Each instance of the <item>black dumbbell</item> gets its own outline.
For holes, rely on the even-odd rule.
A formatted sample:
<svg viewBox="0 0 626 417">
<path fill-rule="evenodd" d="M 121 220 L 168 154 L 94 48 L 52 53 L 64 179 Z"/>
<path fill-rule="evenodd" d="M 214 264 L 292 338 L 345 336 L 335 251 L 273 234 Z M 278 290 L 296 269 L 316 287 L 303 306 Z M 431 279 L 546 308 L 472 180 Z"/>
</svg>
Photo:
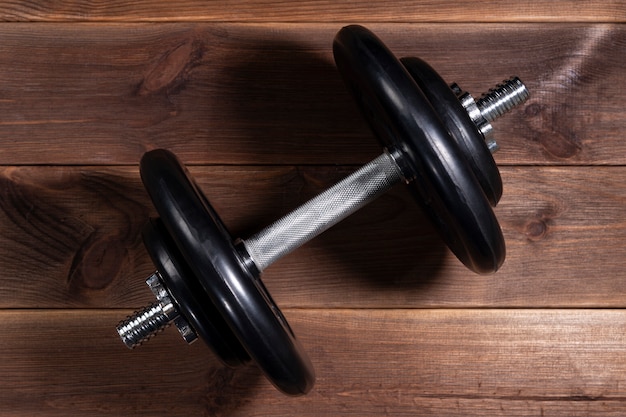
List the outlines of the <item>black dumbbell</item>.
<svg viewBox="0 0 626 417">
<path fill-rule="evenodd" d="M 512 78 L 476 102 L 456 86 L 449 87 L 430 66 L 418 58 L 397 59 L 373 33 L 360 26 L 347 26 L 338 33 L 334 42 L 334 56 L 338 69 L 385 150 L 381 155 L 329 189 L 246 240 L 233 240 L 217 214 L 183 166 L 171 152 L 164 150 L 150 151 L 143 156 L 140 165 L 141 178 L 160 217 L 149 222 L 143 233 L 144 243 L 158 271 L 146 280 L 158 301 L 120 323 L 117 329 L 124 343 L 131 348 L 148 339 L 173 321 L 188 343 L 200 336 L 226 365 L 236 366 L 253 360 L 277 388 L 288 394 L 296 395 L 308 392 L 314 384 L 314 372 L 310 361 L 260 279 L 261 272 L 275 261 L 351 214 L 402 180 L 407 184 L 450 248 L 467 267 L 478 273 L 496 272 L 505 258 L 504 238 L 492 208 L 500 200 L 503 184 L 491 153 L 496 145 L 492 138 L 490 121 L 526 99 L 529 94 L 520 79 Z"/>
</svg>

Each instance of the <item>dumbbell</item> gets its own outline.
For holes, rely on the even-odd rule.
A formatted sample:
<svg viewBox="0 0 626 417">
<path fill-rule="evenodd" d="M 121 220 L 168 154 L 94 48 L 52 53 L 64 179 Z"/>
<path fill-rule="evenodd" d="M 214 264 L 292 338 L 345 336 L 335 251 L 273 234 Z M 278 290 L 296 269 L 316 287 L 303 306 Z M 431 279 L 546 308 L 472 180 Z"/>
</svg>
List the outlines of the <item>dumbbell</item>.
<svg viewBox="0 0 626 417">
<path fill-rule="evenodd" d="M 187 343 L 201 337 L 227 366 L 235 366 L 254 361 L 274 385 L 284 393 L 294 395 L 307 393 L 313 387 L 315 376 L 311 362 L 261 280 L 260 275 L 271 264 L 356 211 L 399 182 L 405 183 L 452 251 L 469 268 L 478 273 L 496 272 L 505 259 L 504 239 L 493 210 L 502 195 L 502 180 L 491 154 L 497 147 L 492 135 L 491 121 L 527 99 L 529 91 L 517 77 L 508 80 L 477 100 L 454 84 L 450 86 L 425 62 L 417 58 L 397 59 L 374 33 L 361 26 L 348 26 L 338 31 L 333 44 L 334 58 L 340 73 L 373 131 L 383 145 L 383 153 L 338 183 L 247 239 L 233 239 L 216 212 L 177 157 L 167 150 L 159 149 L 147 152 L 140 161 L 141 178 L 159 216 L 149 221 L 143 231 L 144 244 L 158 271 L 146 280 L 157 300 L 120 323 L 117 330 L 124 343 L 132 349 L 173 322 Z"/>
</svg>

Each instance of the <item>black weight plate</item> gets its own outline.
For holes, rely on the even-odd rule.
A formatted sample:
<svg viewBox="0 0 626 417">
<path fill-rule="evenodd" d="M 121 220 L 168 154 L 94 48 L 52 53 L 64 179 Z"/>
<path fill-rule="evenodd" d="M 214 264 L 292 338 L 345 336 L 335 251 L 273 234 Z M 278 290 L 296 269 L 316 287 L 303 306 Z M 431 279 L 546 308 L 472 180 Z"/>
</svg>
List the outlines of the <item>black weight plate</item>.
<svg viewBox="0 0 626 417">
<path fill-rule="evenodd" d="M 197 278 L 219 312 L 250 356 L 273 384 L 283 392 L 293 395 L 304 394 L 313 386 L 315 377 L 311 362 L 261 282 L 246 266 L 244 260 L 234 246 L 231 237 L 217 214 L 196 186 L 185 168 L 171 152 L 160 149 L 146 153 L 142 158 L 140 166 L 142 180 L 165 227 L 189 267 Z"/>
<path fill-rule="evenodd" d="M 400 60 L 419 86 L 445 125 L 452 137 L 456 140 L 492 206 L 496 205 L 501 198 L 503 189 L 501 177 L 499 171 L 491 153 L 482 135 L 473 121 L 452 90 L 433 68 L 420 58 L 411 57 Z"/>
<path fill-rule="evenodd" d="M 144 244 L 172 297 L 179 311 L 187 320 L 201 338 L 216 354 L 226 365 L 233 367 L 241 365 L 249 361 L 250 357 L 219 313 L 193 273 L 188 267 L 167 233 L 160 219 L 153 219 L 146 224 L 142 232 Z"/>
<path fill-rule="evenodd" d="M 503 235 L 490 204 L 457 143 L 449 134 L 428 100 L 401 63 L 372 32 L 361 26 L 348 26 L 338 32 L 333 45 L 335 61 L 342 76 L 375 134 L 384 146 L 400 154 L 399 164 L 406 178 L 415 179 L 409 184 L 417 199 L 431 219 L 450 249 L 470 269 L 479 273 L 495 272 L 503 263 L 505 256 L 505 247 Z"/>
</svg>

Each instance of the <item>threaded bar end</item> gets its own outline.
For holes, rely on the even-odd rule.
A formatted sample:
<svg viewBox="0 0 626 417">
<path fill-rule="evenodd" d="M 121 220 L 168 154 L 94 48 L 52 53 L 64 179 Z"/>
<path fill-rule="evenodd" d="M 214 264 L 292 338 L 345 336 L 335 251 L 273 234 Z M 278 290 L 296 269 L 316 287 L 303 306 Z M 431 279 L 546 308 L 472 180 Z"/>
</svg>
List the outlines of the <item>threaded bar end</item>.
<svg viewBox="0 0 626 417">
<path fill-rule="evenodd" d="M 150 339 L 169 325 L 171 321 L 162 309 L 161 304 L 157 302 L 147 306 L 141 310 L 136 312 L 119 323 L 117 327 L 118 334 L 124 343 L 128 348 L 133 349 Z"/>
<path fill-rule="evenodd" d="M 522 81 L 517 77 L 513 77 L 505 81 L 486 93 L 477 101 L 477 105 L 483 117 L 490 122 L 503 115 L 514 107 L 523 103 L 529 98 L 529 94 L 528 90 Z"/>
</svg>

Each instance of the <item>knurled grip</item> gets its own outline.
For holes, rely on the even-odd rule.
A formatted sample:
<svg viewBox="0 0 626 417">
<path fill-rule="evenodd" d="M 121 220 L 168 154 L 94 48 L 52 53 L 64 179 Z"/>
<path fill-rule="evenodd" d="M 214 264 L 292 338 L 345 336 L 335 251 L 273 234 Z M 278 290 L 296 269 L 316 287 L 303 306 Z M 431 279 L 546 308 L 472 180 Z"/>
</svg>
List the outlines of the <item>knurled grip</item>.
<svg viewBox="0 0 626 417">
<path fill-rule="evenodd" d="M 390 155 L 385 152 L 346 178 L 249 238 L 243 242 L 248 253 L 254 262 L 259 271 L 262 271 L 274 262 L 339 222 L 375 199 L 401 180 L 401 176 L 397 164 Z"/>
</svg>

